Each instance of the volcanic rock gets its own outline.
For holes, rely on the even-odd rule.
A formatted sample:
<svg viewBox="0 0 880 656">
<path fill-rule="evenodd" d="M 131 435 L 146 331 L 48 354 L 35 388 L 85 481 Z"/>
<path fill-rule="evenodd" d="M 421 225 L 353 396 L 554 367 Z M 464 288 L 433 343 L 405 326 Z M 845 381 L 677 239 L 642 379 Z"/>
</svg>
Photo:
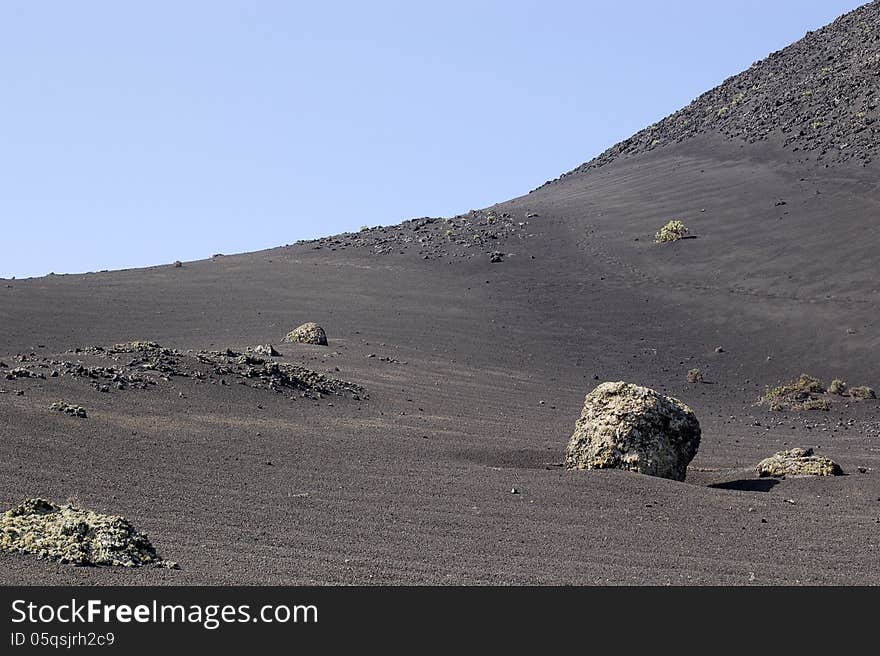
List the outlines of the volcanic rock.
<svg viewBox="0 0 880 656">
<path fill-rule="evenodd" d="M 264 355 L 270 357 L 278 357 L 282 354 L 276 350 L 272 344 L 266 344 L 264 345 L 258 345 L 253 347 L 252 351 L 257 354 Z"/>
<path fill-rule="evenodd" d="M 20 504 L 0 515 L 0 548 L 6 551 L 30 553 L 42 558 L 80 565 L 108 565 L 132 567 L 163 562 L 146 536 L 140 533 L 123 517 L 100 514 L 78 508 L 70 504 L 60 506 L 43 499 L 35 498 L 25 500 Z"/>
<path fill-rule="evenodd" d="M 698 450 L 701 434 L 699 422 L 691 409 L 679 400 L 664 396 L 651 389 L 624 382 L 607 382 L 599 385 L 586 397 L 582 413 L 567 447 L 565 464 L 568 469 L 592 469 L 615 468 L 681 481 L 685 479 L 687 466 Z"/>
<path fill-rule="evenodd" d="M 49 409 L 65 413 L 74 416 L 82 418 L 87 418 L 87 411 L 82 406 L 75 405 L 62 401 L 53 402 L 49 407 Z"/>
<path fill-rule="evenodd" d="M 778 452 L 772 456 L 758 463 L 756 470 L 760 477 L 776 477 L 783 478 L 787 476 L 835 476 L 844 474 L 841 467 L 832 460 L 826 457 L 815 455 L 812 448 L 794 448 L 789 450 Z"/>
</svg>

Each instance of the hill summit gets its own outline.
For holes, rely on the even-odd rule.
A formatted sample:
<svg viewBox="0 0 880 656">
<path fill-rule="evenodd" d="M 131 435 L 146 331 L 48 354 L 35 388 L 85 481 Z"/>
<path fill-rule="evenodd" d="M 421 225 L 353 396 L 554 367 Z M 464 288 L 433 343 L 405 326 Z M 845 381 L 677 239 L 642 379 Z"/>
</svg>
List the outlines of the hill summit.
<svg viewBox="0 0 880 656">
<path fill-rule="evenodd" d="M 594 159 L 565 174 L 569 175 L 595 169 L 620 158 L 639 154 L 703 134 L 714 133 L 749 143 L 772 139 L 804 160 L 833 164 L 849 161 L 867 164 L 880 152 L 880 126 L 878 112 L 880 97 L 880 1 L 874 0 L 816 31 L 808 32 L 804 38 L 756 63 L 744 72 L 731 78 L 697 98 L 691 104 L 612 147 Z"/>
</svg>

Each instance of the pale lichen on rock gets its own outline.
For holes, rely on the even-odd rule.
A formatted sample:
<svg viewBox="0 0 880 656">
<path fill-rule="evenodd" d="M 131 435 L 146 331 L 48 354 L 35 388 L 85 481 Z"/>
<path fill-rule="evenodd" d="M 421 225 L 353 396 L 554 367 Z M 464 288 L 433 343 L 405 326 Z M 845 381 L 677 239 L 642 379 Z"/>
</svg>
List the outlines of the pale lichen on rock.
<svg viewBox="0 0 880 656">
<path fill-rule="evenodd" d="M 686 225 L 680 220 L 671 220 L 660 229 L 655 235 L 655 243 L 659 244 L 681 240 L 685 238 L 689 231 Z"/>
<path fill-rule="evenodd" d="M 836 476 L 844 474 L 841 467 L 831 459 L 823 456 L 815 455 L 812 448 L 794 448 L 789 450 L 778 452 L 772 456 L 759 462 L 755 469 L 760 477 L 770 477 L 783 478 L 787 476 Z"/>
<path fill-rule="evenodd" d="M 0 548 L 5 551 L 28 553 L 44 558 L 77 565 L 100 565 L 134 567 L 151 564 L 175 567 L 174 563 L 162 560 L 146 536 L 139 532 L 122 516 L 105 515 L 78 508 L 70 504 L 61 506 L 39 498 L 25 500 L 0 516 Z"/>
<path fill-rule="evenodd" d="M 565 466 L 569 469 L 593 469 L 616 468 L 681 481 L 685 479 L 687 466 L 698 450 L 701 434 L 699 422 L 691 409 L 678 399 L 665 396 L 651 389 L 624 382 L 607 382 L 599 385 L 586 397 L 583 410 L 566 450 Z"/>
<path fill-rule="evenodd" d="M 312 322 L 308 322 L 301 325 L 290 332 L 283 338 L 282 342 L 289 343 L 303 343 L 327 346 L 328 342 L 325 330 L 319 324 Z"/>
<path fill-rule="evenodd" d="M 876 394 L 874 390 L 867 386 L 856 386 L 849 389 L 849 395 L 853 398 L 862 400 L 871 399 L 877 399 Z"/>
</svg>

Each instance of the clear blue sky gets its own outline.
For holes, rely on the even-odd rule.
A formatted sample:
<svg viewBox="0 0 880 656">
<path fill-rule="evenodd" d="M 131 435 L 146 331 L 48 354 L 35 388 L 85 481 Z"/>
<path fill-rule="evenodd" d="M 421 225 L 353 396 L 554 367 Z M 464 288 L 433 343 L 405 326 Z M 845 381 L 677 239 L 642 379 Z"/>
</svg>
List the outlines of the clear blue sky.
<svg viewBox="0 0 880 656">
<path fill-rule="evenodd" d="M 607 2 L 500 1 L 386 2 L 162 1 L 141 2 L 5 0 L 0 7 L 0 277 L 20 277 L 150 265 L 267 248 L 308 238 L 423 216 L 448 216 L 521 195 L 684 105 L 725 78 L 862 3 L 858 0 L 743 0 L 721 3 L 702 0 Z"/>
</svg>

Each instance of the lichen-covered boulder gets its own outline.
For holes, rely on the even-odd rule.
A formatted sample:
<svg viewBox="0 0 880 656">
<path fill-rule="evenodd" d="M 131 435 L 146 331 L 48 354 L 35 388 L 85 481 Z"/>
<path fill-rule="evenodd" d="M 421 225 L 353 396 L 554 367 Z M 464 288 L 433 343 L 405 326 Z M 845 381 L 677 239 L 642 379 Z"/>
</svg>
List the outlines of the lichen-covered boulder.
<svg viewBox="0 0 880 656">
<path fill-rule="evenodd" d="M 665 396 L 651 389 L 624 382 L 604 382 L 587 395 L 582 412 L 566 450 L 565 466 L 570 469 L 595 469 L 616 468 L 681 481 L 685 479 L 687 466 L 696 454 L 700 443 L 701 431 L 699 423 L 693 411 L 679 400 Z"/>
<path fill-rule="evenodd" d="M 760 477 L 774 477 L 783 478 L 787 476 L 835 476 L 844 474 L 841 467 L 831 459 L 823 456 L 815 455 L 812 448 L 794 448 L 789 450 L 778 452 L 772 456 L 758 463 L 756 470 Z"/>
<path fill-rule="evenodd" d="M 315 322 L 309 322 L 301 325 L 289 333 L 283 338 L 282 342 L 289 343 L 304 343 L 327 346 L 328 344 L 327 337 L 323 328 Z"/>
<path fill-rule="evenodd" d="M 0 549 L 12 552 L 32 553 L 40 557 L 80 565 L 105 565 L 133 567 L 149 564 L 161 564 L 174 568 L 174 563 L 162 561 L 146 536 L 140 533 L 123 517 L 99 514 L 70 505 L 60 506 L 43 499 L 25 499 L 21 504 L 0 515 Z"/>
</svg>

